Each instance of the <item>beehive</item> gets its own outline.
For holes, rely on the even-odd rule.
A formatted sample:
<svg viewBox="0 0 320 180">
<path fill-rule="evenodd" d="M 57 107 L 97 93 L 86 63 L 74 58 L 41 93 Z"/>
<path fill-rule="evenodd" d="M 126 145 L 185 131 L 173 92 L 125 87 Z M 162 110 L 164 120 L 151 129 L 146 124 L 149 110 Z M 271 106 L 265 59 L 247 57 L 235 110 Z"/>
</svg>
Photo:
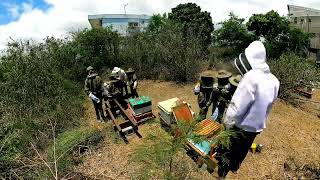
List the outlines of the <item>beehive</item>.
<svg viewBox="0 0 320 180">
<path fill-rule="evenodd" d="M 173 113 L 172 112 L 172 108 L 176 106 L 177 106 L 177 102 L 180 100 L 177 98 L 173 98 L 165 101 L 159 102 L 158 105 L 160 118 L 166 123 L 169 125 L 173 123 L 174 121 Z"/>
<path fill-rule="evenodd" d="M 129 107 L 132 111 L 132 114 L 136 116 L 146 113 L 151 112 L 152 110 L 152 103 L 150 98 L 146 96 L 140 96 L 142 97 L 134 98 L 130 98 L 129 101 Z"/>
<path fill-rule="evenodd" d="M 219 123 L 214 121 L 210 119 L 205 119 L 197 124 L 194 130 L 194 133 L 198 135 L 203 136 L 209 137 L 215 134 L 220 130 L 221 126 Z"/>
</svg>

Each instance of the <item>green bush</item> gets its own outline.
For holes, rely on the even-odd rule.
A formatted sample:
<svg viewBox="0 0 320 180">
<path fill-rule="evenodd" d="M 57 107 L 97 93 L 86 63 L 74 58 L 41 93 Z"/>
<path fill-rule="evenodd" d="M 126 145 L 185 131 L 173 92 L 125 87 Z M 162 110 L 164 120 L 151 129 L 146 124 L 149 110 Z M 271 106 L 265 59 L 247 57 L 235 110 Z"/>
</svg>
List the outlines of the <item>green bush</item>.
<svg viewBox="0 0 320 180">
<path fill-rule="evenodd" d="M 170 80 L 182 82 L 193 80 L 198 72 L 201 70 L 201 63 L 205 55 L 199 40 L 193 36 L 184 37 L 181 28 L 179 24 L 175 24 L 170 21 L 166 21 L 162 28 L 156 33 L 149 32 L 136 34 L 132 36 L 127 37 L 121 50 L 122 61 L 126 66 L 135 68 L 138 75 L 143 78 L 158 79 Z"/>
<path fill-rule="evenodd" d="M 103 136 L 99 130 L 93 128 L 87 127 L 83 127 L 75 129 L 59 134 L 55 141 L 55 144 L 51 143 L 47 150 L 47 156 L 48 154 L 47 161 L 50 162 L 54 162 L 56 159 L 57 166 L 57 170 L 60 176 L 72 170 L 72 166 L 78 163 L 79 159 L 77 156 L 81 155 L 82 148 L 88 151 L 99 143 L 103 138 Z M 51 166 L 51 169 L 54 170 L 54 166 Z M 48 171 L 49 178 L 51 176 Z M 76 156 L 72 155 L 76 153 Z"/>
<path fill-rule="evenodd" d="M 6 52 L 1 58 L 0 73 L 0 92 L 1 96 L 0 103 L 0 148 L 0 176 L 6 178 L 18 178 L 17 176 L 26 174 L 25 170 L 26 164 L 30 163 L 30 158 L 34 157 L 35 153 L 31 147 L 31 143 L 35 145 L 37 149 L 42 150 L 47 146 L 48 140 L 52 138 L 51 125 L 55 124 L 57 134 L 66 130 L 79 124 L 79 120 L 83 112 L 83 97 L 81 94 L 81 87 L 75 85 L 75 83 L 64 77 L 64 72 L 59 68 L 60 60 L 49 55 L 52 53 L 52 43 L 56 43 L 58 47 L 62 46 L 64 42 L 52 39 L 38 45 L 28 41 L 16 41 L 10 43 Z"/>
<path fill-rule="evenodd" d="M 311 82 L 315 83 L 320 81 L 320 73 L 315 66 L 315 65 L 310 63 L 304 59 L 294 54 L 286 54 L 288 55 L 283 55 L 278 59 L 272 60 L 269 62 L 272 73 L 280 80 L 280 88 L 279 97 L 290 103 L 297 104 L 298 102 L 296 99 L 295 88 L 300 87 L 302 82 L 303 84 L 307 84 Z"/>
<path fill-rule="evenodd" d="M 121 41 L 121 37 L 118 33 L 111 30 L 111 28 L 100 28 L 98 29 L 85 29 L 81 31 L 72 34 L 72 40 L 69 44 L 69 47 L 73 48 L 80 57 L 72 62 L 77 65 L 76 70 L 72 70 L 73 74 L 77 72 L 79 74 L 78 79 L 81 77 L 85 77 L 85 68 L 90 65 L 98 70 L 102 70 L 105 68 L 110 68 L 116 65 L 119 65 L 119 50 Z M 69 66 L 73 68 L 73 65 Z"/>
</svg>

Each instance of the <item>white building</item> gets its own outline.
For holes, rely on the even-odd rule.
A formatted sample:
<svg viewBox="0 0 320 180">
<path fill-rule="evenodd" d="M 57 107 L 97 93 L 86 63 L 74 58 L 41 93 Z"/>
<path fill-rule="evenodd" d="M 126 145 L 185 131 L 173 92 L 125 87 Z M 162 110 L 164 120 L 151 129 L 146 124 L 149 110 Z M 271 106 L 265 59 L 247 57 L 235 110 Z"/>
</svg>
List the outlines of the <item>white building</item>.
<svg viewBox="0 0 320 180">
<path fill-rule="evenodd" d="M 135 32 L 144 31 L 147 26 L 148 26 L 151 16 L 145 15 L 125 14 L 101 14 L 99 15 L 89 15 L 88 18 L 92 28 L 96 28 L 107 27 L 111 26 L 114 30 L 118 32 L 122 35 L 125 36 L 133 32 Z"/>
<path fill-rule="evenodd" d="M 313 48 L 320 49 L 320 10 L 305 7 L 290 5 L 288 5 L 288 11 L 291 23 L 293 26 L 301 29 L 306 32 L 308 32 L 314 34 L 314 36 L 311 40 L 310 43 L 310 47 Z"/>
</svg>

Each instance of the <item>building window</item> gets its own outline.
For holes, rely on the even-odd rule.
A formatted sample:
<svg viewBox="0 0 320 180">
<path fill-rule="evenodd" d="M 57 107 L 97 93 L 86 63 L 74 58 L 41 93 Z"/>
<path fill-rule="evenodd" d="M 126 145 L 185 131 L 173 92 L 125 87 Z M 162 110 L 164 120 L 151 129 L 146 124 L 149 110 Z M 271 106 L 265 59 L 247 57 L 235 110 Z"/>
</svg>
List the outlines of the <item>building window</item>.
<svg viewBox="0 0 320 180">
<path fill-rule="evenodd" d="M 138 27 L 138 23 L 136 22 L 129 22 L 128 25 L 128 27 L 134 29 Z"/>
<path fill-rule="evenodd" d="M 294 24 L 297 24 L 297 17 L 294 17 Z"/>
<path fill-rule="evenodd" d="M 131 33 L 139 32 L 140 30 L 139 23 L 137 22 L 128 22 L 128 32 Z"/>
<path fill-rule="evenodd" d="M 301 19 L 300 22 L 300 24 L 303 24 L 304 23 L 304 19 Z"/>
</svg>

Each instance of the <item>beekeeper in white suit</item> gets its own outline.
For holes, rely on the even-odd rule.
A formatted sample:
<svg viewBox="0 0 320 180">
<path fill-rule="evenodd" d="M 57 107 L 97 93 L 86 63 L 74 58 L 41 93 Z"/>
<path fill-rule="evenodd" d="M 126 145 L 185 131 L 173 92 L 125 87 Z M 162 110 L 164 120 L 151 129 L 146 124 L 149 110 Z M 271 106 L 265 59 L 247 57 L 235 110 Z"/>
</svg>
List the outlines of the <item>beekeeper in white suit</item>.
<svg viewBox="0 0 320 180">
<path fill-rule="evenodd" d="M 217 149 L 217 155 L 219 162 L 219 168 L 218 173 L 220 178 L 223 179 L 229 171 L 235 172 L 239 169 L 240 165 L 245 158 L 250 147 L 256 136 L 266 128 L 266 121 L 271 109 L 271 108 L 277 97 L 279 88 L 279 80 L 271 73 L 268 65 L 266 62 L 266 50 L 262 42 L 258 41 L 254 41 L 245 49 L 245 53 L 241 53 L 235 64 L 246 66 L 237 68 L 242 70 L 243 77 L 238 86 L 232 98 L 230 105 L 229 105 L 224 119 L 224 123 L 227 128 L 235 131 L 235 136 L 231 137 L 231 147 L 228 149 L 222 146 Z"/>
<path fill-rule="evenodd" d="M 121 87 L 120 89 L 121 93 L 124 97 L 128 95 L 127 82 L 127 76 L 124 70 L 118 67 L 114 67 L 112 71 L 112 74 L 116 74 L 118 77 L 118 78 L 121 82 Z M 124 96 L 123 90 L 125 90 L 125 94 Z"/>
</svg>

